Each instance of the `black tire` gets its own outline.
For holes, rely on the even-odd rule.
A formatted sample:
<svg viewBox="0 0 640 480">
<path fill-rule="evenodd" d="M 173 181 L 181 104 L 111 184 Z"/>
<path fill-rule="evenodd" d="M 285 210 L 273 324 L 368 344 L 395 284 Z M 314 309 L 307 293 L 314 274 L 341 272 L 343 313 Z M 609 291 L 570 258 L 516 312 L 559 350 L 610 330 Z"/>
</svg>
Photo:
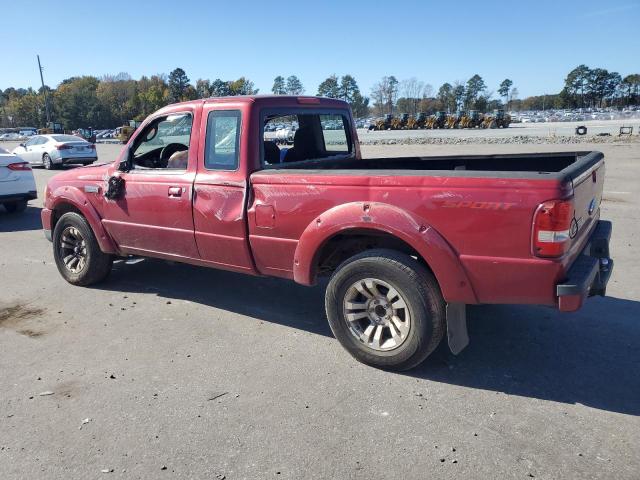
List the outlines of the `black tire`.
<svg viewBox="0 0 640 480">
<path fill-rule="evenodd" d="M 376 249 L 367 251 L 350 258 L 341 264 L 332 275 L 325 294 L 325 307 L 330 326 L 335 336 L 345 349 L 358 361 L 377 368 L 400 371 L 409 369 L 418 365 L 435 350 L 445 334 L 446 328 L 445 303 L 436 280 L 430 271 L 411 257 L 396 251 L 384 249 Z M 385 351 L 380 351 L 370 347 L 355 336 L 345 315 L 345 303 L 352 286 L 359 281 L 368 278 L 378 279 L 390 285 L 400 294 L 406 305 L 411 319 L 408 332 L 405 339 L 395 348 Z"/>
<path fill-rule="evenodd" d="M 42 158 L 43 162 L 43 165 L 45 169 L 50 170 L 55 169 L 55 166 L 51 160 L 50 156 L 46 153 L 44 153 Z"/>
<path fill-rule="evenodd" d="M 108 276 L 111 270 L 113 261 L 113 257 L 101 251 L 94 234 L 90 226 L 84 217 L 77 213 L 71 212 L 63 215 L 56 223 L 53 234 L 53 249 L 54 257 L 58 270 L 65 280 L 74 285 L 85 286 L 91 285 L 103 281 Z M 84 268 L 74 273 L 64 262 L 65 252 L 62 246 L 62 235 L 70 228 L 74 228 L 78 230 L 80 235 L 84 241 Z"/>
<path fill-rule="evenodd" d="M 25 200 L 19 200 L 21 201 L 9 202 L 3 204 L 5 208 L 8 213 L 20 213 L 25 211 L 27 207 L 27 201 Z"/>
</svg>

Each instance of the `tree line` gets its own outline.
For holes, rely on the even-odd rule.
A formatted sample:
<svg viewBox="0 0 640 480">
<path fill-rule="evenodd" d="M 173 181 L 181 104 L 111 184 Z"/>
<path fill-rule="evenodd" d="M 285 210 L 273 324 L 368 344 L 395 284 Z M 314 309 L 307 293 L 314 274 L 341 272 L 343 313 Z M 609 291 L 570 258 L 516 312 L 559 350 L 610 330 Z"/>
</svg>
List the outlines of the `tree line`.
<svg viewBox="0 0 640 480">
<path fill-rule="evenodd" d="M 395 76 L 384 76 L 372 87 L 370 97 L 362 95 L 354 76 L 347 74 L 339 77 L 333 73 L 319 84 L 316 95 L 340 99 L 349 102 L 356 117 L 404 112 L 412 114 L 419 112 L 433 113 L 438 110 L 453 112 L 461 109 L 487 111 L 497 108 L 520 110 L 531 110 L 571 108 L 622 107 L 640 104 L 640 74 L 631 74 L 623 77 L 616 72 L 580 65 L 568 73 L 561 93 L 529 97 L 521 100 L 512 80 L 506 79 L 498 85 L 496 91 L 490 90 L 481 76 L 477 73 L 466 81 L 446 82 L 436 90 L 429 84 L 414 78 L 399 81 Z M 64 80 L 54 89 L 46 86 L 37 90 L 10 87 L 0 92 L 0 127 L 43 126 L 46 122 L 45 97 L 51 114 L 51 119 L 63 124 L 67 130 L 80 127 L 109 128 L 125 124 L 129 119 L 140 120 L 167 104 L 188 100 L 218 96 L 251 95 L 259 92 L 252 81 L 243 76 L 235 80 L 199 79 L 193 85 L 183 69 L 177 68 L 168 74 L 159 74 L 134 80 L 127 72 L 114 75 L 72 77 Z M 286 77 L 278 75 L 274 80 L 271 92 L 277 95 L 302 95 L 305 91 L 304 85 L 296 75 Z"/>
</svg>

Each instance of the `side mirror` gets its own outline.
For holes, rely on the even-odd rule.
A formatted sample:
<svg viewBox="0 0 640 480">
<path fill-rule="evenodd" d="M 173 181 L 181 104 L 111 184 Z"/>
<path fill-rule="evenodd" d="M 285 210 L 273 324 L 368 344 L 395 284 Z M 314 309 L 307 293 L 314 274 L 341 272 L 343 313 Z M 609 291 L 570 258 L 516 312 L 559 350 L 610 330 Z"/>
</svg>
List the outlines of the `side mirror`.
<svg viewBox="0 0 640 480">
<path fill-rule="evenodd" d="M 131 170 L 131 164 L 130 153 L 131 153 L 129 148 L 127 148 L 123 155 L 123 159 L 120 162 L 118 166 L 118 170 L 122 172 L 127 172 Z"/>
<path fill-rule="evenodd" d="M 19 146 L 25 148 L 26 148 L 26 144 L 24 143 L 20 143 Z"/>
</svg>

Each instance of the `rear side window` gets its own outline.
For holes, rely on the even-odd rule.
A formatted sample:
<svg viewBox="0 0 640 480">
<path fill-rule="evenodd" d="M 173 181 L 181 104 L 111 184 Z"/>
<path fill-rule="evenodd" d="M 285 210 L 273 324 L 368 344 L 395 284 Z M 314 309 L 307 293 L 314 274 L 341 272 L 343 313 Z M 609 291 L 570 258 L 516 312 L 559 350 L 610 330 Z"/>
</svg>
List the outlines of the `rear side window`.
<svg viewBox="0 0 640 480">
<path fill-rule="evenodd" d="M 263 112 L 262 155 L 262 166 L 271 167 L 286 163 L 312 160 L 352 158 L 354 150 L 349 128 L 350 124 L 349 118 L 345 112 L 337 111 L 293 108 L 293 109 L 280 109 Z"/>
<path fill-rule="evenodd" d="M 205 153 L 205 168 L 213 170 L 235 170 L 238 166 L 241 113 L 239 110 L 215 110 L 208 113 Z"/>
</svg>

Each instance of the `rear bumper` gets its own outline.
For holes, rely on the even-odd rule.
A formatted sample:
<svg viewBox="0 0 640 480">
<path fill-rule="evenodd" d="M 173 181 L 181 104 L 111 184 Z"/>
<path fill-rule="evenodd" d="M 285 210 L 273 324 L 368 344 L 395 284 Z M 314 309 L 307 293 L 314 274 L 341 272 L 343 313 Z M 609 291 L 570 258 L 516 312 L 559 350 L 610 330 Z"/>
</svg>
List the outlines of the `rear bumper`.
<svg viewBox="0 0 640 480">
<path fill-rule="evenodd" d="M 37 191 L 30 191 L 28 192 L 20 193 L 16 193 L 4 195 L 0 195 L 0 203 L 20 201 L 27 201 L 32 200 L 37 198 Z"/>
<path fill-rule="evenodd" d="M 613 263 L 609 251 L 609 245 L 612 229 L 612 222 L 600 220 L 590 237 L 588 243 L 569 269 L 564 282 L 556 286 L 556 294 L 558 298 L 558 307 L 560 311 L 570 312 L 578 310 L 582 305 L 587 297 L 597 295 L 604 296 L 606 292 L 606 287 L 613 269 Z"/>
<path fill-rule="evenodd" d="M 97 161 L 97 156 L 95 157 L 63 157 L 55 159 L 52 159 L 53 163 L 58 164 L 88 164 Z"/>
</svg>

